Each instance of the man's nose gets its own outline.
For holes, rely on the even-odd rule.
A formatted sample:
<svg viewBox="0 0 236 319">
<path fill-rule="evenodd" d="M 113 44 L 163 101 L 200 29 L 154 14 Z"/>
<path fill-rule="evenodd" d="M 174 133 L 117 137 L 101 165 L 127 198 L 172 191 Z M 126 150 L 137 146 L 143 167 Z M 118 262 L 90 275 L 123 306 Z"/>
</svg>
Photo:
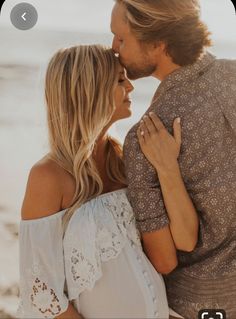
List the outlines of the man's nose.
<svg viewBox="0 0 236 319">
<path fill-rule="evenodd" d="M 119 53 L 119 48 L 118 43 L 115 37 L 114 36 L 112 44 L 112 48 L 115 53 Z"/>
</svg>

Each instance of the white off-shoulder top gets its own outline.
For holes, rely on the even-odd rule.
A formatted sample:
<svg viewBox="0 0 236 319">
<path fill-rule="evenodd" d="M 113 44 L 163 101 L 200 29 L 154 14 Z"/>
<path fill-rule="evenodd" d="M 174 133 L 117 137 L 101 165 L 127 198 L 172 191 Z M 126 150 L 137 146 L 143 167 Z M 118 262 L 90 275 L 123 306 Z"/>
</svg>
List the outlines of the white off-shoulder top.
<svg viewBox="0 0 236 319">
<path fill-rule="evenodd" d="M 17 313 L 17 318 L 54 318 L 67 310 L 70 301 L 84 318 L 158 318 L 165 319 L 169 318 L 169 311 L 164 283 L 161 275 L 158 274 L 143 252 L 141 247 L 139 235 L 135 225 L 135 221 L 132 209 L 126 196 L 126 189 L 122 189 L 101 195 L 89 201 L 76 210 L 69 222 L 63 239 L 62 218 L 66 210 L 61 211 L 51 216 L 32 220 L 21 220 L 19 237 L 20 243 L 20 302 Z"/>
</svg>

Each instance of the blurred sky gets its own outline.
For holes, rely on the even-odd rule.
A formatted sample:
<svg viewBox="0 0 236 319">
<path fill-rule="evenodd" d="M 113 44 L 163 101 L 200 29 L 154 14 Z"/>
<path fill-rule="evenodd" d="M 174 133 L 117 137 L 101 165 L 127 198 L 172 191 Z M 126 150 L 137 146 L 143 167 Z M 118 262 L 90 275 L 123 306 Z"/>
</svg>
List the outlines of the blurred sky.
<svg viewBox="0 0 236 319">
<path fill-rule="evenodd" d="M 77 30 L 81 32 L 95 32 L 109 32 L 110 13 L 114 2 L 113 0 L 29 0 L 28 2 L 34 5 L 37 9 L 39 16 L 39 20 L 36 28 L 42 29 L 73 30 Z M 230 0 L 201 0 L 202 10 L 202 18 L 208 25 L 213 34 L 213 38 L 219 40 L 236 41 L 236 23 L 234 6 Z M 2 8 L 0 22 L 0 26 L 10 26 L 9 15 L 13 6 L 22 1 L 16 0 L 6 0 Z"/>
</svg>

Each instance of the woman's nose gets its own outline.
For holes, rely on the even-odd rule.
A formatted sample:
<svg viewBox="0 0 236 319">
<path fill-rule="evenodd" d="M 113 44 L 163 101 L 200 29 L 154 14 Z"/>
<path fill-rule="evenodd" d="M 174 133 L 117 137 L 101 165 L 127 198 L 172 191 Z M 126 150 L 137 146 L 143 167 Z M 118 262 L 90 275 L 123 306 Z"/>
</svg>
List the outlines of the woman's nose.
<svg viewBox="0 0 236 319">
<path fill-rule="evenodd" d="M 127 82 L 127 87 L 126 88 L 127 92 L 130 92 L 134 90 L 134 88 L 132 84 L 128 79 Z"/>
</svg>

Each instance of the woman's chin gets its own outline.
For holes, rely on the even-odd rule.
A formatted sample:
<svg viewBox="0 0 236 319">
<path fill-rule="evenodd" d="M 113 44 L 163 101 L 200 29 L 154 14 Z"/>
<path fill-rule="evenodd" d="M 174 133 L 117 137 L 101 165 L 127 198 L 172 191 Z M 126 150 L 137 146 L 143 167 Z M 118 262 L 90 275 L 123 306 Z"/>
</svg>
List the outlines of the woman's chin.
<svg viewBox="0 0 236 319">
<path fill-rule="evenodd" d="M 132 116 L 132 110 L 130 106 L 127 110 L 127 113 L 125 117 L 123 118 L 130 118 L 128 117 Z"/>
<path fill-rule="evenodd" d="M 132 116 L 132 111 L 130 108 L 125 111 L 127 112 L 125 112 L 121 115 L 120 115 L 118 119 L 117 117 L 117 121 L 118 121 L 128 118 Z"/>
</svg>

